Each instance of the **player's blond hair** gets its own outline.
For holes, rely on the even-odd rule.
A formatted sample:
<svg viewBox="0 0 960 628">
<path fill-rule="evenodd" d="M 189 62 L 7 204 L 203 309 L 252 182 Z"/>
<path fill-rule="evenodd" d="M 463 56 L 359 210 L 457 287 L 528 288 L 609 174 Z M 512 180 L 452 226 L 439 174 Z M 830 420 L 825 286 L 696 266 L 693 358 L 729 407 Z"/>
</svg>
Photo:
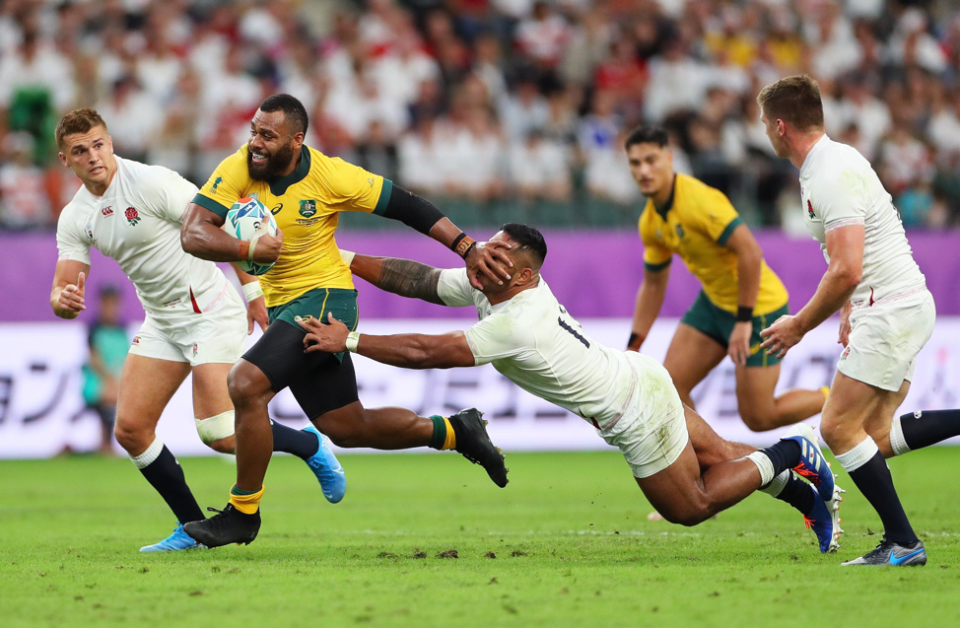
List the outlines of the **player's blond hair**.
<svg viewBox="0 0 960 628">
<path fill-rule="evenodd" d="M 64 138 L 69 135 L 88 132 L 96 126 L 102 126 L 106 132 L 108 127 L 102 117 L 98 114 L 96 110 L 89 108 L 80 108 L 72 111 L 65 115 L 59 122 L 56 128 L 55 135 L 56 141 L 60 150 L 65 149 Z"/>
<path fill-rule="evenodd" d="M 772 120 L 781 119 L 801 131 L 824 128 L 824 120 L 820 89 L 816 80 L 805 74 L 783 78 L 763 88 L 757 97 L 757 101 L 767 118 Z"/>
</svg>

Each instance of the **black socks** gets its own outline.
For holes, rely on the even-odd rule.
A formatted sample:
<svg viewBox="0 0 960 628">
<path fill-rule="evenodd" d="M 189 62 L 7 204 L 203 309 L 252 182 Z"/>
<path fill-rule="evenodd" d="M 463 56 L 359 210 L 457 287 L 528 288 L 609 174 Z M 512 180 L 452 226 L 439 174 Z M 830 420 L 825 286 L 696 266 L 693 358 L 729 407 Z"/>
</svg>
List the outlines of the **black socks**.
<svg viewBox="0 0 960 628">
<path fill-rule="evenodd" d="M 769 458 L 773 466 L 773 477 L 775 477 L 785 470 L 794 468 L 800 463 L 801 449 L 799 444 L 793 440 L 781 440 L 772 446 L 758 450 Z"/>
<path fill-rule="evenodd" d="M 305 460 L 317 453 L 320 445 L 318 438 L 314 433 L 290 428 L 271 420 L 271 429 L 273 437 L 273 450 L 293 454 Z"/>
<path fill-rule="evenodd" d="M 905 414 L 894 420 L 899 423 L 903 441 L 908 449 L 903 451 L 902 446 L 898 447 L 897 428 L 896 424 L 891 431 L 891 444 L 896 454 L 906 453 L 907 450 L 917 450 L 956 436 L 960 436 L 960 409 L 916 412 Z"/>
<path fill-rule="evenodd" d="M 153 461 L 140 469 L 141 473 L 160 494 L 174 513 L 181 524 L 204 519 L 204 515 L 186 483 L 183 471 L 173 454 L 163 444 L 162 449 Z M 139 467 L 136 457 L 133 462 Z"/>
<path fill-rule="evenodd" d="M 799 511 L 803 516 L 809 516 L 812 512 L 815 505 L 815 500 L 820 498 L 814 490 L 811 490 L 811 485 L 798 478 L 795 474 L 791 472 L 787 483 L 776 498 L 789 504 Z"/>
<path fill-rule="evenodd" d="M 910 546 L 918 540 L 904 511 L 894 486 L 890 471 L 882 454 L 877 452 L 866 462 L 854 470 L 848 472 L 856 485 L 877 512 L 883 524 L 885 538 L 900 545 Z"/>
</svg>

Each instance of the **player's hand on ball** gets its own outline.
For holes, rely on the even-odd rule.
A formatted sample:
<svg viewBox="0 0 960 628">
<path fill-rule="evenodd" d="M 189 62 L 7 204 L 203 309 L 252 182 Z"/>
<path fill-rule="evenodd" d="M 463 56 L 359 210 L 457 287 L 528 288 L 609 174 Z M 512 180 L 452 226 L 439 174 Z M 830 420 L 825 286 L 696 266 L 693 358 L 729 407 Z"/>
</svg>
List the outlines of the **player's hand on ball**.
<svg viewBox="0 0 960 628">
<path fill-rule="evenodd" d="M 59 307 L 64 310 L 78 313 L 86 309 L 84 296 L 85 290 L 85 273 L 80 271 L 77 284 L 69 284 L 63 288 L 59 296 Z"/>
<path fill-rule="evenodd" d="M 262 331 L 266 330 L 269 324 L 269 319 L 264 296 L 261 296 L 248 303 L 247 311 L 248 329 L 248 335 L 253 333 L 255 323 L 259 325 Z"/>
<path fill-rule="evenodd" d="M 736 323 L 731 334 L 728 345 L 728 354 L 736 365 L 745 366 L 750 355 L 750 341 L 753 329 L 752 322 L 748 321 Z"/>
<path fill-rule="evenodd" d="M 465 259 L 469 279 L 474 288 L 482 291 L 482 285 L 479 280 L 479 275 L 482 274 L 501 285 L 510 279 L 510 274 L 507 269 L 514 266 L 507 252 L 513 247 L 505 242 L 477 242 Z"/>
<path fill-rule="evenodd" d="M 778 358 L 783 358 L 789 349 L 797 344 L 802 338 L 805 333 L 796 317 L 788 315 L 783 315 L 768 328 L 759 333 L 766 340 L 761 344 L 761 348 Z"/>
<path fill-rule="evenodd" d="M 324 324 L 312 317 L 303 318 L 297 317 L 296 320 L 307 333 L 303 341 L 306 353 L 320 351 L 330 353 L 339 353 L 346 350 L 346 340 L 350 329 L 343 323 L 334 318 L 333 313 L 328 313 L 328 323 Z"/>
<path fill-rule="evenodd" d="M 283 241 L 283 232 L 278 228 L 275 236 L 271 236 L 267 231 L 268 222 L 264 224 L 261 228 L 262 233 L 257 239 L 252 261 L 257 263 L 266 264 L 273 264 L 278 260 L 281 253 Z"/>
</svg>

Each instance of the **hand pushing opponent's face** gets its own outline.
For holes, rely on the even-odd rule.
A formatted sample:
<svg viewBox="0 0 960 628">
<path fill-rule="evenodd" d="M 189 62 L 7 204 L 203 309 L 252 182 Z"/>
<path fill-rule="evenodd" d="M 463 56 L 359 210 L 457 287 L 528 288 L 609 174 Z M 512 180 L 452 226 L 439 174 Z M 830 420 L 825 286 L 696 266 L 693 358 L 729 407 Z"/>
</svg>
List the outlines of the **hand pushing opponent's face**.
<svg viewBox="0 0 960 628">
<path fill-rule="evenodd" d="M 532 280 L 535 285 L 541 264 L 537 261 L 536 256 L 516 242 L 505 232 L 499 230 L 489 241 L 490 243 L 501 242 L 511 245 L 511 249 L 507 253 L 514 265 L 505 269 L 509 275 L 509 279 L 504 281 L 502 285 L 495 280 L 482 273 L 478 276 L 484 294 L 493 295 L 500 294 L 518 286 L 530 284 Z"/>
<path fill-rule="evenodd" d="M 293 170 L 304 139 L 303 132 L 293 133 L 283 111 L 264 112 L 258 109 L 251 122 L 251 134 L 248 144 L 247 166 L 250 177 L 258 181 L 266 181 L 288 174 Z"/>
<path fill-rule="evenodd" d="M 673 154 L 670 148 L 651 142 L 645 142 L 631 145 L 627 152 L 630 170 L 642 193 L 646 196 L 655 196 L 672 183 L 673 177 Z"/>
</svg>

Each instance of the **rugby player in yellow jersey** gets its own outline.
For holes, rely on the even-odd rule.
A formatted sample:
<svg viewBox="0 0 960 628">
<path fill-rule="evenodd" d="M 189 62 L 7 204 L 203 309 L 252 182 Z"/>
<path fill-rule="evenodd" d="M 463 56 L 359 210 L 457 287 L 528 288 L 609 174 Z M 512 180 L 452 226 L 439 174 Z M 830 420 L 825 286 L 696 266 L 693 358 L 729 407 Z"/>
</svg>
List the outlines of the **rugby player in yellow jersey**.
<svg viewBox="0 0 960 628">
<path fill-rule="evenodd" d="M 260 340 L 232 367 L 227 385 L 236 410 L 237 480 L 226 508 L 219 515 L 193 525 L 189 534 L 209 547 L 254 540 L 260 527 L 259 502 L 264 489 L 262 483 L 271 455 L 271 430 L 266 403 L 287 386 L 311 422 L 338 446 L 395 449 L 428 446 L 438 449 L 454 449 L 485 468 L 493 481 L 502 487 L 508 482 L 502 456 L 489 440 L 478 410 L 468 409 L 450 417 L 423 418 L 403 408 L 365 409 L 360 402 L 350 353 L 304 353 L 304 332 L 295 319 L 313 317 L 325 322 L 329 313 L 355 329 L 358 318 L 356 294 L 349 267 L 342 261 L 334 235 L 340 211 L 361 211 L 399 220 L 454 250 L 465 260 L 472 283 L 479 288 L 480 273 L 497 282 L 509 280 L 509 243 L 476 243 L 453 225 L 435 206 L 379 176 L 303 145 L 308 123 L 305 107 L 291 95 L 279 94 L 266 99 L 253 117 L 249 142 L 221 163 L 184 213 L 181 241 L 185 251 L 202 258 L 218 261 L 249 260 L 276 265 L 260 278 L 271 323 Z M 265 234 L 248 242 L 239 241 L 221 230 L 229 207 L 239 198 L 255 196 L 272 211 L 280 229 L 275 237 Z"/>
<path fill-rule="evenodd" d="M 667 144 L 667 133 L 660 127 L 639 127 L 630 134 L 625 143 L 631 171 L 647 201 L 639 221 L 639 232 L 644 245 L 644 278 L 638 292 L 628 350 L 639 350 L 663 304 L 673 253 L 677 254 L 702 284 L 702 291 L 684 316 L 670 344 L 664 363 L 685 404 L 695 407 L 689 392 L 729 354 L 736 366 L 736 390 L 740 416 L 751 430 L 760 432 L 795 423 L 821 412 L 827 390 L 793 390 L 775 398 L 774 393 L 780 371 L 780 358 L 760 347 L 760 332 L 788 311 L 788 293 L 780 280 L 763 260 L 762 250 L 725 195 L 694 178 L 674 171 L 672 153 Z"/>
</svg>

